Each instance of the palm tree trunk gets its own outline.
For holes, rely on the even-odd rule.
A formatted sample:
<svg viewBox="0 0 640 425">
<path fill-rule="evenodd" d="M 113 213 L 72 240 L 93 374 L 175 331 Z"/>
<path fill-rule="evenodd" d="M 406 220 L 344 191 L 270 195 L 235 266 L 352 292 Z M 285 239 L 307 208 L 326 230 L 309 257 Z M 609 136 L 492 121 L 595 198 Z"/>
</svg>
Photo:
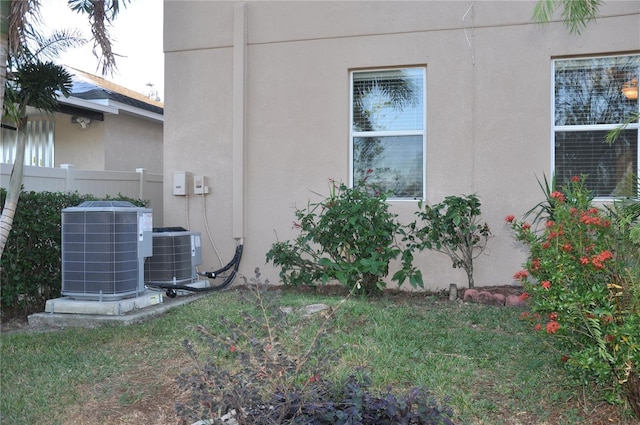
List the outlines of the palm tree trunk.
<svg viewBox="0 0 640 425">
<path fill-rule="evenodd" d="M 0 259 L 4 251 L 9 234 L 11 230 L 19 198 L 21 192 L 24 163 L 26 139 L 26 134 L 19 127 L 16 155 L 10 179 L 9 189 L 7 195 L 0 219 Z"/>
<path fill-rule="evenodd" d="M 4 97 L 6 80 L 7 68 L 7 56 L 8 48 L 7 37 L 5 33 L 1 33 L 0 36 L 0 112 L 4 112 Z M 2 21 L 5 17 L 2 15 L 0 15 L 0 21 Z M 2 137 L 0 136 L 0 142 Z"/>
<path fill-rule="evenodd" d="M 640 376 L 637 372 L 632 372 L 627 379 L 623 386 L 626 396 L 631 408 L 636 416 L 636 417 L 640 419 Z"/>
<path fill-rule="evenodd" d="M 6 80 L 7 68 L 8 44 L 8 16 L 10 8 L 10 2 L 2 1 L 0 4 L 0 117 L 4 110 L 4 96 Z M 2 137 L 0 131 L 0 142 Z"/>
<path fill-rule="evenodd" d="M 3 2 L 0 5 L 0 122 L 4 111 L 4 98 L 7 70 L 8 42 L 8 13 L 10 4 L 7 2 Z M 0 259 L 2 256 L 8 235 L 8 234 L 12 224 L 16 205 L 13 206 L 13 212 L 11 215 L 9 227 L 5 233 L 5 210 L 7 215 L 7 221 L 9 221 L 9 216 L 10 214 L 6 207 L 2 211 L 2 216 L 0 219 Z M 0 145 L 2 142 L 2 131 L 0 127 Z M 0 264 L 0 271 L 2 266 Z"/>
</svg>

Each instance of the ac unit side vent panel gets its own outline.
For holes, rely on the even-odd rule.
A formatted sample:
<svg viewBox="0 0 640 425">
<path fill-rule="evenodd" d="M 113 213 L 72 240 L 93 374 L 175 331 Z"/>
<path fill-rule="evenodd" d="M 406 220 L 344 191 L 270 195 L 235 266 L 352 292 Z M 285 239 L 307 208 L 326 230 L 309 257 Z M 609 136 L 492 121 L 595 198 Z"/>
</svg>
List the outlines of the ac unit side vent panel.
<svg viewBox="0 0 640 425">
<path fill-rule="evenodd" d="M 153 255 L 145 261 L 145 283 L 175 283 L 180 284 L 191 283 L 197 279 L 196 268 L 201 262 L 199 238 L 199 232 L 153 232 Z M 198 242 L 196 247 L 195 242 L 196 238 Z"/>
</svg>

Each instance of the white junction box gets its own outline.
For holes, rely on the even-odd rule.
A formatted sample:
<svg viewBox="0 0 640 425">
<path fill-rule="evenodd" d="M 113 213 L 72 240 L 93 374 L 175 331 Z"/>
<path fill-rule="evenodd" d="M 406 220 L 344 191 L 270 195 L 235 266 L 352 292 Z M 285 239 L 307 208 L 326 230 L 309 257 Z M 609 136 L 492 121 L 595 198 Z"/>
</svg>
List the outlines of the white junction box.
<svg viewBox="0 0 640 425">
<path fill-rule="evenodd" d="M 209 188 L 207 185 L 207 180 L 206 176 L 194 176 L 193 180 L 194 186 L 194 194 L 208 194 L 209 192 Z"/>
<path fill-rule="evenodd" d="M 172 194 L 178 196 L 185 196 L 189 194 L 190 177 L 190 173 L 183 171 L 179 171 L 174 173 L 173 180 L 173 185 Z"/>
</svg>

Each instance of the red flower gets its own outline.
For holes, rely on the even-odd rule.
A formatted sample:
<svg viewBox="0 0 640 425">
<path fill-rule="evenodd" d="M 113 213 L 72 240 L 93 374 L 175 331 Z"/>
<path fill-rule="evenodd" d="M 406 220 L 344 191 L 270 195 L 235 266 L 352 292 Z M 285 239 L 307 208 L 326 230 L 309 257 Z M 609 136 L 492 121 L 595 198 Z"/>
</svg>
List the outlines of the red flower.
<svg viewBox="0 0 640 425">
<path fill-rule="evenodd" d="M 564 235 L 564 230 L 561 224 L 559 227 L 558 225 L 558 230 L 551 230 L 548 235 L 546 239 L 550 241 L 557 237 Z"/>
<path fill-rule="evenodd" d="M 570 358 L 566 355 L 562 355 L 561 357 L 561 361 L 564 363 L 566 363 L 569 359 Z"/>
<path fill-rule="evenodd" d="M 525 231 L 530 229 L 531 228 L 531 224 L 525 222 L 525 223 L 522 224 L 522 230 L 526 230 Z"/>
<path fill-rule="evenodd" d="M 580 176 L 572 176 L 571 178 L 571 182 L 578 183 L 576 182 L 580 182 L 581 179 Z"/>
<path fill-rule="evenodd" d="M 606 335 L 604 339 L 605 339 L 606 342 L 613 342 L 614 340 L 614 336 L 610 334 L 609 334 L 607 335 Z"/>
<path fill-rule="evenodd" d="M 554 321 L 549 321 L 546 326 L 546 330 L 548 334 L 553 334 L 557 332 L 560 328 L 560 324 L 558 322 Z"/>
<path fill-rule="evenodd" d="M 537 323 L 539 324 L 536 324 L 534 328 L 536 331 L 540 331 L 542 327 L 541 328 L 541 324 Z"/>
<path fill-rule="evenodd" d="M 551 245 L 549 242 L 543 242 L 541 245 L 542 248 L 545 249 L 549 249 Z"/>
<path fill-rule="evenodd" d="M 555 224 L 556 223 L 552 220 L 548 220 L 545 224 L 546 227 L 549 228 L 554 226 Z"/>
<path fill-rule="evenodd" d="M 589 225 L 600 226 L 602 225 L 602 221 L 600 217 L 598 216 L 589 216 L 588 214 L 584 213 L 583 213 L 580 219 L 580 221 L 584 224 Z"/>
<path fill-rule="evenodd" d="M 613 258 L 613 254 L 609 250 L 605 250 L 596 256 L 601 261 L 605 261 Z"/>
<path fill-rule="evenodd" d="M 519 317 L 522 320 L 527 319 L 529 315 L 529 313 L 525 311 L 521 313 Z"/>
<path fill-rule="evenodd" d="M 561 192 L 559 191 L 555 191 L 550 194 L 550 197 L 555 199 L 559 201 L 559 202 L 563 202 L 566 200 L 566 196 Z"/>
<path fill-rule="evenodd" d="M 541 282 L 541 286 L 545 289 L 549 289 L 551 286 L 551 282 L 547 280 Z"/>
<path fill-rule="evenodd" d="M 571 252 L 573 248 L 572 247 L 570 243 L 567 243 L 562 246 L 562 250 L 566 252 Z"/>
<path fill-rule="evenodd" d="M 513 215 L 508 215 L 505 217 L 505 221 L 509 223 L 511 223 L 515 220 L 515 216 Z"/>
<path fill-rule="evenodd" d="M 529 298 L 530 296 L 527 292 L 523 292 L 519 297 L 519 299 L 523 301 Z"/>
<path fill-rule="evenodd" d="M 533 258 L 531 262 L 531 269 L 532 271 L 536 271 L 540 269 L 541 265 L 541 263 L 540 259 L 536 258 Z"/>
<path fill-rule="evenodd" d="M 558 312 L 551 312 L 553 313 L 549 313 L 548 316 L 549 320 L 556 321 L 558 316 L 557 313 Z"/>
<path fill-rule="evenodd" d="M 528 277 L 528 272 L 525 270 L 520 270 L 513 276 L 514 280 L 518 280 L 522 281 L 524 279 Z"/>
<path fill-rule="evenodd" d="M 600 253 L 600 254 L 593 256 L 591 261 L 595 268 L 598 269 L 603 269 L 604 267 L 604 261 L 608 260 L 613 258 L 613 254 L 609 250 L 605 250 Z"/>
<path fill-rule="evenodd" d="M 580 257 L 580 261 L 579 259 L 581 265 L 586 265 L 590 263 L 590 260 L 586 257 Z"/>
<path fill-rule="evenodd" d="M 232 344 L 229 348 L 230 352 L 234 352 L 237 351 L 237 347 L 233 345 Z"/>
</svg>

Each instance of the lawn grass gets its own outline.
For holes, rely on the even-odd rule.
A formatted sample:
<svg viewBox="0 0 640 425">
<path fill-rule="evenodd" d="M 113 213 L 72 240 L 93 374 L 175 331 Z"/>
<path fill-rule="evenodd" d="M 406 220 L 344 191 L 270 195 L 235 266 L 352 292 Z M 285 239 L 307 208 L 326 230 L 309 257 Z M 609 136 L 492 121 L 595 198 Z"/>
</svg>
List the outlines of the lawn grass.
<svg viewBox="0 0 640 425">
<path fill-rule="evenodd" d="M 399 393 L 417 384 L 429 388 L 441 402 L 447 398 L 459 424 L 594 424 L 593 399 L 582 395 L 580 387 L 568 382 L 559 359 L 519 317 L 522 310 L 453 302 L 433 296 L 383 298 L 374 300 L 351 298 L 342 304 L 339 297 L 287 292 L 278 300 L 281 305 L 294 307 L 323 302 L 338 308 L 322 341 L 322 352 L 334 352 L 338 358 L 326 379 L 342 379 L 358 369 L 366 371 L 372 379 L 374 391 L 383 391 L 389 384 Z M 0 424 L 177 423 L 172 413 L 175 399 L 182 397 L 174 382 L 176 376 L 194 364 L 180 344 L 185 339 L 198 340 L 193 325 L 205 325 L 213 332 L 224 332 L 218 319 L 221 315 L 239 322 L 241 312 L 253 308 L 235 291 L 214 294 L 180 307 L 150 322 L 126 327 L 110 327 L 42 332 L 18 332 L 1 335 L 0 370 Z M 318 316 L 300 321 L 291 327 L 290 344 L 304 348 L 324 321 Z M 633 419 L 620 408 L 606 408 L 611 423 L 632 424 Z M 156 420 L 145 419 L 153 409 Z"/>
</svg>

